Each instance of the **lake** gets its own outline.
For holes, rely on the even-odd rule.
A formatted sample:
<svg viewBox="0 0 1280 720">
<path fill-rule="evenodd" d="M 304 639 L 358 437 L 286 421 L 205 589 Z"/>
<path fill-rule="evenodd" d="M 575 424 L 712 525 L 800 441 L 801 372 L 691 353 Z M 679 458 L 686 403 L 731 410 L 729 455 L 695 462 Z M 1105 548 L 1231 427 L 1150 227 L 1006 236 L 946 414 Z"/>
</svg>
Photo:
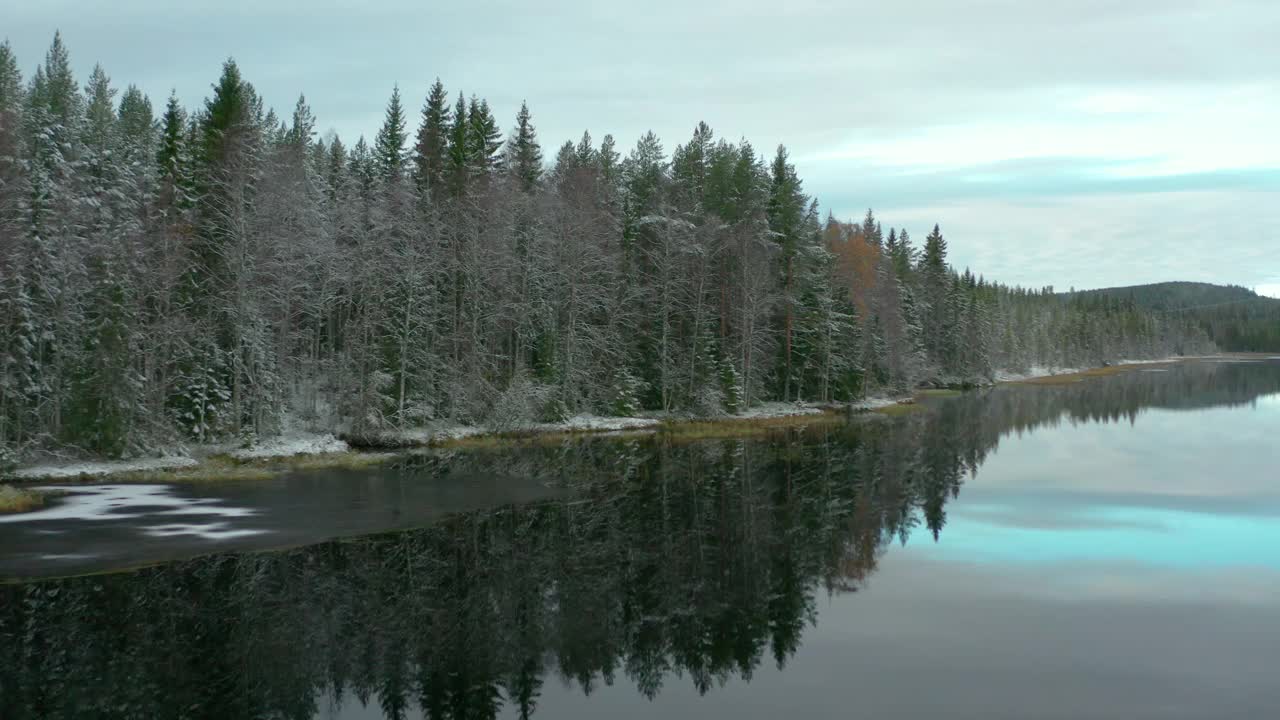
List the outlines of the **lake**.
<svg viewBox="0 0 1280 720">
<path fill-rule="evenodd" d="M 649 718 L 1254 718 L 1271 716 L 1280 694 L 1280 360 L 1190 362 L 1067 384 L 1005 385 L 956 397 L 934 397 L 900 417 L 862 416 L 728 439 L 603 438 L 544 445 L 412 454 L 380 467 L 292 474 L 261 483 L 91 488 L 51 502 L 45 513 L 0 524 L 0 718 Z"/>
</svg>

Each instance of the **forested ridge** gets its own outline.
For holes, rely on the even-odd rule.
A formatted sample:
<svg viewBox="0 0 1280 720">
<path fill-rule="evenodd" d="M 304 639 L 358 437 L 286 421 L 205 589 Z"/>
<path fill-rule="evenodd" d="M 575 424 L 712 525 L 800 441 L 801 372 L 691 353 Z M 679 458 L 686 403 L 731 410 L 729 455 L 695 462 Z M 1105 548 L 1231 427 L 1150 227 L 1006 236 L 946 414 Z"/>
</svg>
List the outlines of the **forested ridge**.
<svg viewBox="0 0 1280 720">
<path fill-rule="evenodd" d="M 1145 285 L 1109 288 L 1077 292 L 1084 297 L 1103 297 L 1121 299 L 1158 314 L 1174 314 L 1197 321 L 1223 351 L 1280 352 L 1280 299 L 1266 297 L 1244 287 L 1191 282 L 1168 282 Z"/>
<path fill-rule="evenodd" d="M 1062 298 L 1050 289 L 1014 289 L 950 267 L 939 226 L 917 247 L 907 230 L 883 229 L 871 211 L 857 224 L 822 216 L 780 145 L 769 161 L 747 141 L 718 140 L 704 123 L 668 154 L 658 137 L 646 133 L 625 156 L 609 134 L 543 150 L 526 106 L 505 135 L 485 100 L 431 84 L 418 115 L 395 88 L 373 141 L 320 137 L 305 97 L 281 118 L 228 60 L 202 107 L 187 109 L 172 96 L 158 109 L 133 85 L 119 92 L 99 65 L 81 88 L 59 36 L 26 80 L 8 44 L 0 45 L 0 447 L 21 451 L 68 446 L 108 456 L 136 453 L 183 439 L 271 435 L 287 416 L 361 437 L 438 420 L 499 425 L 585 413 L 624 415 L 645 411 L 729 414 L 761 400 L 847 401 L 869 393 L 904 392 L 922 383 L 967 381 L 1037 365 L 1082 366 L 1120 358 L 1207 351 L 1212 343 L 1194 320 L 1145 311 L 1128 299 Z"/>
</svg>

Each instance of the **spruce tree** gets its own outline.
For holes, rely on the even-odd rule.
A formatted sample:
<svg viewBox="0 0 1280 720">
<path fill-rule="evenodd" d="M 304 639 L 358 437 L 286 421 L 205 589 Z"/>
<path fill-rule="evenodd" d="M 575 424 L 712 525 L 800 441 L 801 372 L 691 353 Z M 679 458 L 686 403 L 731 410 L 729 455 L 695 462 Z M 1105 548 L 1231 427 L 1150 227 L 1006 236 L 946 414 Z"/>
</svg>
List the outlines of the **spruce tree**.
<svg viewBox="0 0 1280 720">
<path fill-rule="evenodd" d="M 783 302 L 782 335 L 782 364 L 780 368 L 782 399 L 786 401 L 790 400 L 794 365 L 793 348 L 793 337 L 796 293 L 796 264 L 802 240 L 804 229 L 808 199 L 801 191 L 801 184 L 784 146 L 779 145 L 772 166 L 772 179 L 768 212 L 769 227 L 780 250 Z"/>
<path fill-rule="evenodd" d="M 34 90 L 32 100 L 47 113 L 46 121 L 55 132 L 64 134 L 72 132 L 77 128 L 81 112 L 81 99 L 70 63 L 69 54 L 61 38 L 60 33 L 56 33 L 42 67 L 42 80 Z"/>
<path fill-rule="evenodd" d="M 920 272 L 925 304 L 923 326 L 926 345 L 933 360 L 944 368 L 950 363 L 952 354 L 948 340 L 953 318 L 950 275 L 946 262 L 946 242 L 941 233 L 937 224 L 927 237 L 920 261 Z"/>
<path fill-rule="evenodd" d="M 387 185 L 396 184 L 403 178 L 407 159 L 405 148 L 406 134 L 406 123 L 397 86 L 394 90 L 385 112 L 384 122 L 376 137 L 373 152 L 376 172 L 380 180 Z"/>
<path fill-rule="evenodd" d="M 486 101 L 473 96 L 467 111 L 467 134 L 466 139 L 469 144 L 468 152 L 472 177 L 486 178 L 501 166 L 501 133 Z"/>
<path fill-rule="evenodd" d="M 416 138 L 413 155 L 415 184 L 420 194 L 437 194 L 443 186 L 446 172 L 451 112 L 448 103 L 447 93 L 438 77 L 431 87 L 422 111 L 422 119 Z"/>
<path fill-rule="evenodd" d="M 118 128 L 121 141 L 129 163 L 149 164 L 155 151 L 155 121 L 150 100 L 135 85 L 130 85 L 121 96 L 118 112 Z"/>
<path fill-rule="evenodd" d="M 87 102 L 83 135 L 84 146 L 95 156 L 94 169 L 90 172 L 103 173 L 103 157 L 113 151 L 116 116 L 114 104 L 115 89 L 110 87 L 110 80 L 101 66 L 96 64 L 86 87 Z"/>
<path fill-rule="evenodd" d="M 615 140 L 611 134 L 606 134 L 602 140 L 597 154 L 599 167 L 602 179 L 608 187 L 615 187 L 620 178 L 620 153 L 617 152 Z"/>
<path fill-rule="evenodd" d="M 516 119 L 516 127 L 507 142 L 506 166 L 524 192 L 531 193 L 536 189 L 542 174 L 542 154 L 527 105 L 523 101 Z"/>
<path fill-rule="evenodd" d="M 16 57 L 12 51 L 9 41 L 0 42 L 0 124 L 0 131 L 7 129 L 16 129 L 20 120 L 22 108 L 25 98 L 22 86 L 21 75 Z"/>
<path fill-rule="evenodd" d="M 455 198 L 463 196 L 467 189 L 472 163 L 472 147 L 466 102 L 462 93 L 459 91 L 458 99 L 452 114 L 452 123 L 449 130 L 448 141 L 448 158 L 446 184 L 450 195 Z"/>
</svg>

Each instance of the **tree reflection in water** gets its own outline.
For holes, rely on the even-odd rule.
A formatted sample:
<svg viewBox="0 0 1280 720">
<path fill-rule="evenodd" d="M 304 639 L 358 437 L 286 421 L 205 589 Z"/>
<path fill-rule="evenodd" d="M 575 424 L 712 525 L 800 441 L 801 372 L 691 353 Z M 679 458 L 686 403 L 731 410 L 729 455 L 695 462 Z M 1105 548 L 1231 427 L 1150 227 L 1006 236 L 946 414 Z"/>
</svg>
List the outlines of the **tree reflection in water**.
<svg viewBox="0 0 1280 720">
<path fill-rule="evenodd" d="M 672 681 L 690 682 L 703 694 L 736 676 L 748 680 L 761 663 L 785 664 L 816 617 L 815 602 L 822 592 L 855 592 L 892 542 L 905 542 L 921 524 L 937 539 L 946 522 L 945 506 L 1004 435 L 1058 422 L 1133 422 L 1146 407 L 1178 408 L 1247 403 L 1280 389 L 1280 363 L 1252 365 L 1196 364 L 1167 373 L 1136 373 L 1066 386 L 1004 388 L 938 402 L 930 410 L 897 418 L 784 430 L 763 438 L 680 442 L 657 438 L 583 441 L 556 448 L 523 448 L 422 458 L 425 482 L 440 463 L 525 464 L 552 473 L 574 490 L 567 499 L 461 514 L 423 529 L 330 542 L 279 552 L 216 555 L 138 571 L 0 587 L 0 716 L 8 719 L 94 717 L 312 717 L 329 702 L 375 702 L 393 719 L 418 706 L 427 718 L 490 718 L 505 704 L 530 716 L 550 674 L 576 684 L 586 693 L 623 676 L 651 697 Z"/>
</svg>

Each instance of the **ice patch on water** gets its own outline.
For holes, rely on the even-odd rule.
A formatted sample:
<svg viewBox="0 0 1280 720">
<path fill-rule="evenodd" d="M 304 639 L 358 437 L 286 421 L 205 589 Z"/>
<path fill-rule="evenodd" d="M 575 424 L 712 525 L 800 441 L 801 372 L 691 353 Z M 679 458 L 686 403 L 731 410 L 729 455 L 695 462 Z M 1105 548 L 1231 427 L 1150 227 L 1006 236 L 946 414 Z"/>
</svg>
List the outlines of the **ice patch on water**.
<svg viewBox="0 0 1280 720">
<path fill-rule="evenodd" d="M 161 538 L 188 535 L 193 535 L 205 540 L 218 541 L 261 534 L 265 531 L 253 529 L 231 529 L 226 522 L 218 522 L 205 525 L 191 524 L 174 524 L 150 526 L 143 528 L 144 533 L 150 537 Z"/>
<path fill-rule="evenodd" d="M 156 526 L 161 532 L 152 536 L 192 535 L 213 540 L 261 533 L 266 531 L 244 529 L 230 530 L 225 519 L 242 518 L 254 515 L 256 510 L 221 505 L 221 500 L 206 498 L 187 498 L 176 495 L 172 487 L 165 485 L 129 485 L 59 486 L 41 486 L 38 490 L 59 492 L 65 495 L 43 510 L 15 515 L 0 516 L 0 523 L 23 523 L 49 521 L 86 521 L 107 522 L 151 516 L 209 516 L 223 519 L 207 523 L 175 524 Z"/>
</svg>

